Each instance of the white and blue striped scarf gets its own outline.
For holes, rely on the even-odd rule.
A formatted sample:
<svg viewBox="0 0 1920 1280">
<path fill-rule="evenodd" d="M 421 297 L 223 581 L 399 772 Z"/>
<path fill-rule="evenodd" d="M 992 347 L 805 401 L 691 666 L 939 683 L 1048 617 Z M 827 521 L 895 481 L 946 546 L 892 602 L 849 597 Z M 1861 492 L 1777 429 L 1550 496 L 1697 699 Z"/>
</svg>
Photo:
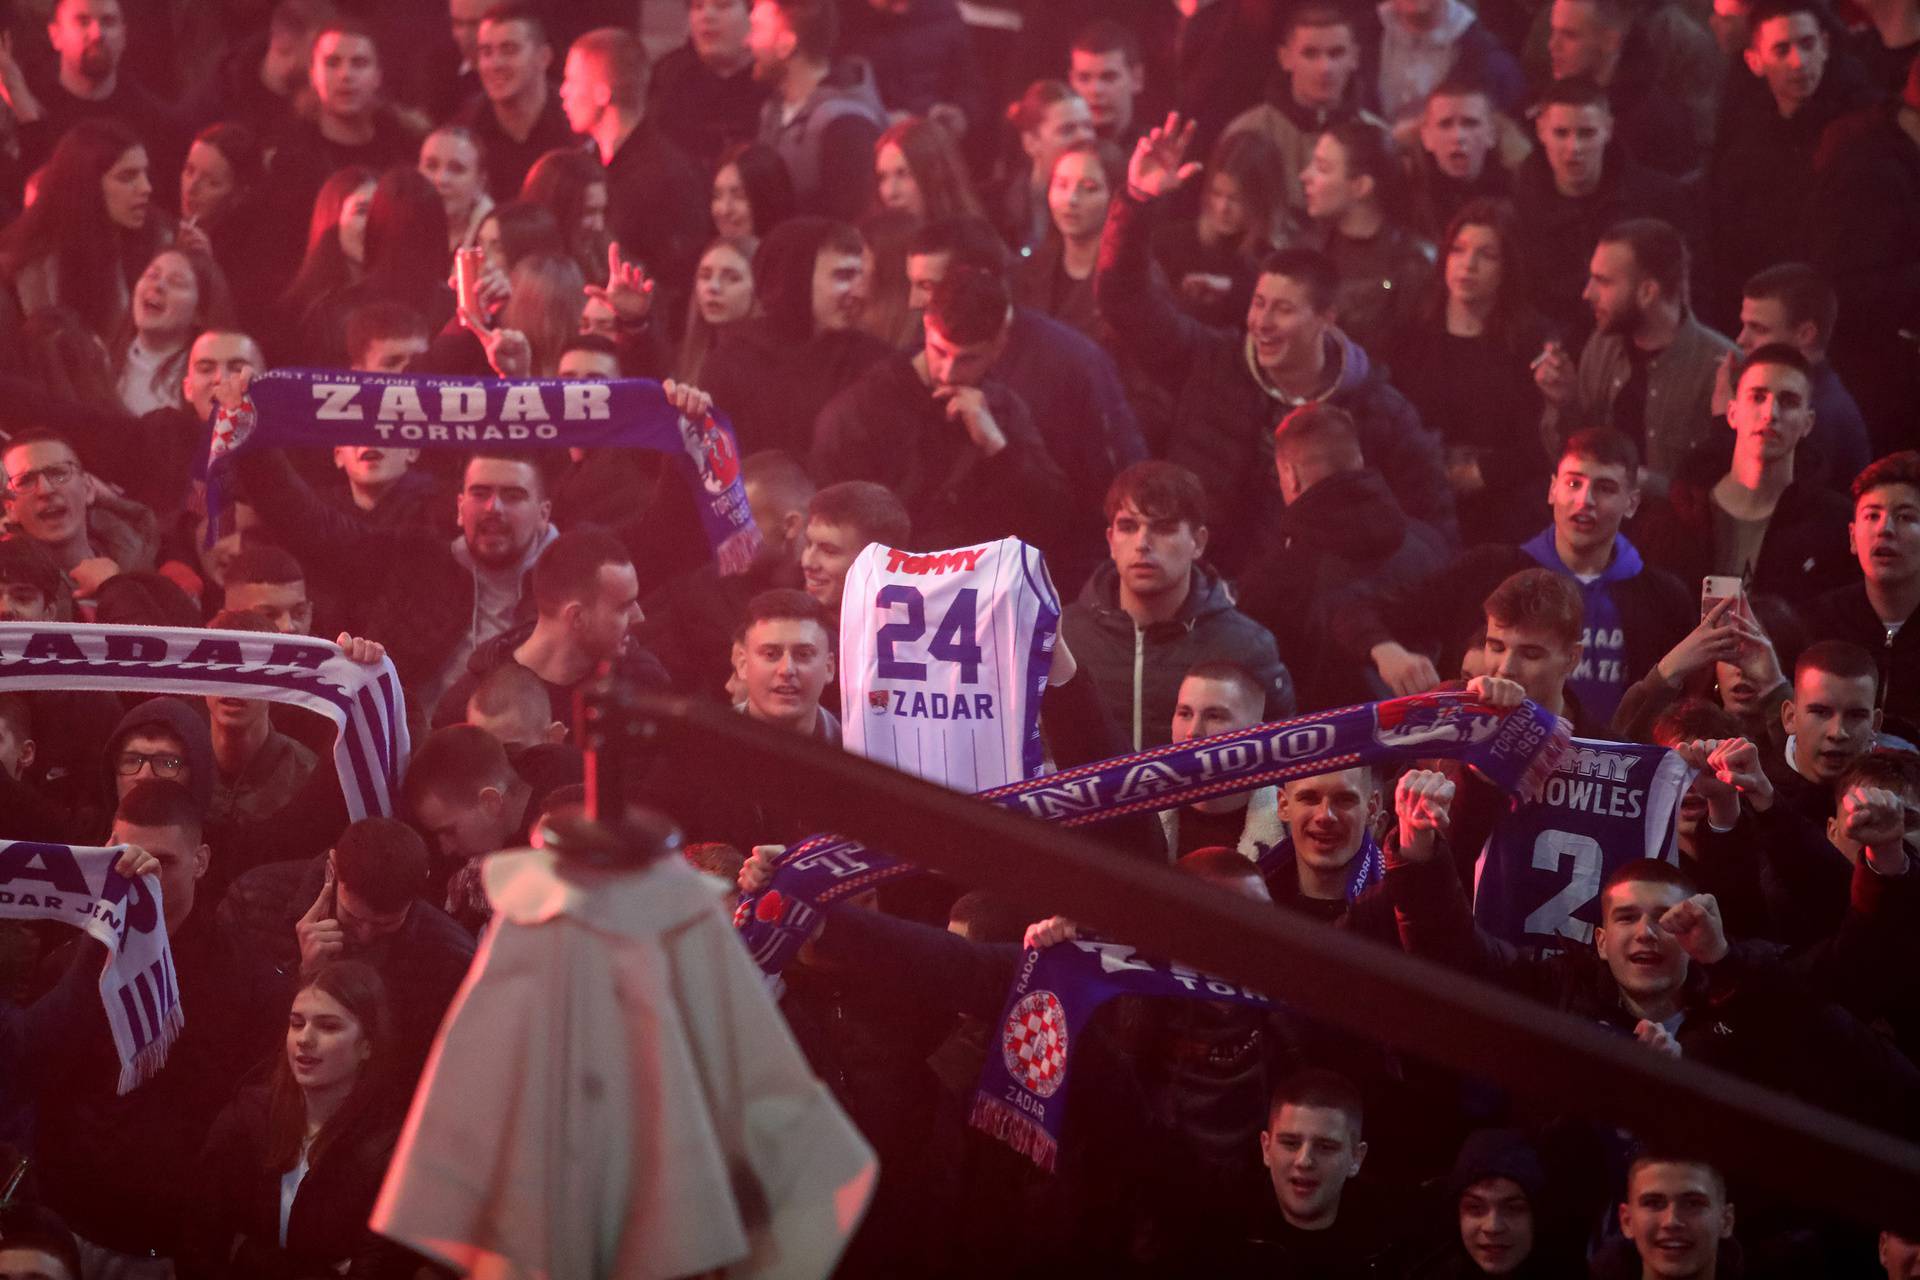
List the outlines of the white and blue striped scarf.
<svg viewBox="0 0 1920 1280">
<path fill-rule="evenodd" d="M 349 816 L 354 819 L 392 813 L 410 748 L 403 693 L 390 659 L 367 665 L 349 660 L 335 644 L 312 637 L 181 628 L 35 623 L 0 623 L 0 692 L 73 689 L 258 699 L 300 706 L 330 719 L 336 727 L 334 758 Z M 0 815 L 0 837 L 4 837 L 4 815 Z"/>
</svg>

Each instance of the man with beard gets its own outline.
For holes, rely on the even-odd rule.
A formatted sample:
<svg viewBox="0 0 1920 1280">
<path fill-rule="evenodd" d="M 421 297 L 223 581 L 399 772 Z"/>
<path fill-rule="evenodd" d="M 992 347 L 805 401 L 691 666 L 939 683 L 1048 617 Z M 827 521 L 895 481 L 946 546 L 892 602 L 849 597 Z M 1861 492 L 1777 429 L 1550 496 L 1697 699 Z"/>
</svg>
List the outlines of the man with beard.
<svg viewBox="0 0 1920 1280">
<path fill-rule="evenodd" d="M 859 218 L 872 187 L 873 148 L 887 120 L 870 65 L 863 60 L 833 60 L 839 33 L 837 11 L 831 0 L 756 0 L 751 13 L 747 42 L 752 58 L 754 79 L 773 90 L 762 114 L 759 139 L 776 149 L 790 172 L 801 212 L 849 220 Z"/>
<path fill-rule="evenodd" d="M 58 58 L 57 79 L 32 91 L 33 103 L 12 102 L 15 111 L 22 117 L 20 170 L 30 172 L 44 164 L 62 135 L 83 119 L 110 118 L 128 127 L 146 143 L 155 175 L 175 173 L 179 140 L 174 112 L 138 84 L 119 75 L 128 37 L 120 0 L 57 0 L 47 23 L 47 37 Z"/>
<path fill-rule="evenodd" d="M 1582 426 L 1604 425 L 1619 430 L 1641 448 L 1647 465 L 1646 486 L 1662 496 L 1689 448 L 1707 433 L 1718 363 L 1737 348 L 1730 340 L 1702 325 L 1691 310 L 1688 294 L 1690 255 L 1679 230 L 1657 219 L 1639 218 L 1615 225 L 1602 235 L 1592 255 L 1584 296 L 1597 326 L 1576 363 L 1555 343 L 1536 365 L 1535 380 L 1547 402 L 1546 429 L 1556 441 Z"/>
<path fill-rule="evenodd" d="M 545 478 L 531 456 L 504 452 L 474 454 L 465 466 L 455 509 L 461 535 L 449 545 L 437 535 L 355 519 L 328 506 L 296 473 L 281 452 L 260 450 L 238 454 L 236 470 L 276 536 L 309 572 L 309 586 L 328 603 L 333 625 L 353 634 L 391 638 L 390 650 L 412 700 L 430 706 L 461 671 L 475 650 L 522 619 L 523 579 L 543 549 L 559 535 L 551 525 Z"/>
<path fill-rule="evenodd" d="M 1589 319 L 1577 301 L 1587 277 L 1590 247 L 1609 227 L 1632 218 L 1660 218 L 1690 233 L 1696 218 L 1692 193 L 1677 180 L 1642 164 L 1615 134 L 1615 120 L 1606 92 L 1590 79 L 1578 77 L 1555 81 L 1538 97 L 1533 110 L 1534 134 L 1539 145 L 1516 172 L 1513 196 L 1520 223 L 1522 259 L 1527 265 L 1531 296 L 1537 310 L 1575 335 L 1584 333 Z"/>
</svg>

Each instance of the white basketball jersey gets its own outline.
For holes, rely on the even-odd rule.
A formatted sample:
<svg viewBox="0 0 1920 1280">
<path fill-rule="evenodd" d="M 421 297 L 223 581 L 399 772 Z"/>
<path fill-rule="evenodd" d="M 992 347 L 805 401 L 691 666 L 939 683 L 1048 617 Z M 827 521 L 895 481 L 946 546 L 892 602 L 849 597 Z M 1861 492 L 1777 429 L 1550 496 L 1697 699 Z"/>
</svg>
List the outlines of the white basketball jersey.
<svg viewBox="0 0 1920 1280">
<path fill-rule="evenodd" d="M 845 749 L 963 792 L 981 791 L 1038 775 L 1043 761 L 1037 719 L 1058 628 L 1060 603 L 1040 552 L 1014 538 L 941 552 L 909 553 L 872 543 L 857 557 L 847 574 L 842 597 L 839 647 L 843 740 Z"/>
</svg>

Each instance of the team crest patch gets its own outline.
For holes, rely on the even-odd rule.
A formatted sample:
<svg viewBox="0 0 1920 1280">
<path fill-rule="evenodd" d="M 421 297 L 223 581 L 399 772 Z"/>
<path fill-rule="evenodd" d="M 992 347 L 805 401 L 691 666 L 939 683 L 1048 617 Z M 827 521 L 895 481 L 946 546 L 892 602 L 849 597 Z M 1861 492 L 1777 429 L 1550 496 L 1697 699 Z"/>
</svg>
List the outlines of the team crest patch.
<svg viewBox="0 0 1920 1280">
<path fill-rule="evenodd" d="M 1015 1005 L 1003 1030 L 1002 1048 L 1005 1067 L 1016 1082 L 1040 1098 L 1051 1097 L 1064 1082 L 1068 1043 L 1066 1011 L 1054 992 L 1042 990 L 1030 993 Z"/>
<path fill-rule="evenodd" d="M 685 449 L 695 465 L 704 488 L 711 494 L 723 494 L 740 477 L 740 462 L 735 445 L 730 436 L 709 415 L 697 423 L 683 416 L 679 420 L 679 427 Z"/>
<path fill-rule="evenodd" d="M 867 697 L 868 705 L 870 710 L 877 713 L 884 713 L 888 706 L 889 701 L 887 692 L 883 690 L 873 690 L 868 692 Z"/>
<path fill-rule="evenodd" d="M 1483 703 L 1425 695 L 1376 703 L 1376 740 L 1383 745 L 1402 748 L 1431 743 L 1475 744 L 1490 739 L 1500 729 L 1505 713 Z"/>
</svg>

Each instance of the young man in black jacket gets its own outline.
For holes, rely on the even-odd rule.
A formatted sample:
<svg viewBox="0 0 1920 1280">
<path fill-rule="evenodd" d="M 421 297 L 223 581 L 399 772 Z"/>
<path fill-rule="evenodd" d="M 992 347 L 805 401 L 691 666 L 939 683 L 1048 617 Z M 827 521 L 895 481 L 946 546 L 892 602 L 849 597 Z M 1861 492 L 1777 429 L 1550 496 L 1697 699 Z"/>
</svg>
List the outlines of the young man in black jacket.
<svg viewBox="0 0 1920 1280">
<path fill-rule="evenodd" d="M 1284 249 L 1263 262 L 1243 333 L 1212 330 L 1180 311 L 1164 282 L 1155 280 L 1149 253 L 1153 224 L 1170 197 L 1194 177 L 1201 165 L 1185 162 L 1195 128 L 1172 117 L 1140 141 L 1130 162 L 1127 193 L 1114 196 L 1103 236 L 1094 285 L 1100 308 L 1127 353 L 1175 396 L 1174 422 L 1166 458 L 1195 472 L 1207 490 L 1215 534 L 1215 561 L 1228 573 L 1236 572 L 1271 529 L 1281 506 L 1270 482 L 1270 429 L 1285 413 L 1307 403 L 1327 402 L 1353 414 L 1365 455 L 1375 459 L 1404 510 L 1453 538 L 1457 532 L 1450 489 L 1445 482 L 1438 441 L 1365 351 L 1339 331 L 1333 311 L 1338 275 L 1324 255 L 1308 250 Z"/>
<path fill-rule="evenodd" d="M 815 428 L 811 470 L 821 484 L 861 479 L 887 485 L 908 508 L 918 546 L 931 549 L 959 547 L 1017 535 L 1052 558 L 1068 535 L 1071 506 L 1067 481 L 1036 430 L 1026 404 L 989 374 L 1007 343 L 1013 304 L 1004 281 L 986 272 L 964 268 L 949 272 L 933 290 L 926 309 L 924 350 L 895 355 L 875 365 L 822 408 Z"/>
<path fill-rule="evenodd" d="M 1920 611 L 1920 452 L 1909 450 L 1885 456 L 1864 469 L 1852 483 L 1853 515 L 1848 532 L 1849 546 L 1859 562 L 1863 580 L 1820 597 L 1807 608 L 1809 631 L 1818 638 L 1846 639 L 1875 654 L 1881 667 L 1885 714 L 1911 734 L 1920 722 L 1920 656 L 1920 627 L 1912 623 Z"/>
<path fill-rule="evenodd" d="M 1342 600 L 1364 592 L 1377 592 L 1426 577 L 1446 565 L 1450 550 L 1437 530 L 1407 515 L 1379 472 L 1367 463 L 1352 416 L 1333 404 L 1313 404 L 1288 413 L 1275 432 L 1276 471 L 1286 506 L 1278 522 L 1279 541 L 1266 547 L 1239 581 L 1240 609 L 1272 631 L 1299 690 L 1299 705 L 1310 710 L 1370 700 L 1366 662 L 1340 649 L 1331 637 L 1331 619 Z"/>
<path fill-rule="evenodd" d="M 1854 873 L 1854 922 L 1832 945 L 1791 954 L 1772 944 L 1728 941 L 1715 897 L 1699 893 L 1682 869 L 1648 858 L 1622 864 L 1600 887 L 1602 925 L 1595 930 L 1593 954 L 1567 948 L 1545 953 L 1499 941 L 1476 927 L 1443 840 L 1451 825 L 1454 785 L 1441 773 L 1418 770 L 1403 776 L 1395 794 L 1399 838 L 1389 850 L 1386 883 L 1399 912 L 1403 947 L 1632 1036 L 1650 1049 L 1707 1063 L 1897 1132 L 1912 1132 L 1920 1090 L 1920 1069 L 1828 998 L 1851 982 L 1850 974 L 1890 963 L 1910 947 L 1912 900 L 1920 882 L 1900 841 L 1898 806 L 1876 809 L 1857 829 L 1868 847 Z"/>
</svg>

